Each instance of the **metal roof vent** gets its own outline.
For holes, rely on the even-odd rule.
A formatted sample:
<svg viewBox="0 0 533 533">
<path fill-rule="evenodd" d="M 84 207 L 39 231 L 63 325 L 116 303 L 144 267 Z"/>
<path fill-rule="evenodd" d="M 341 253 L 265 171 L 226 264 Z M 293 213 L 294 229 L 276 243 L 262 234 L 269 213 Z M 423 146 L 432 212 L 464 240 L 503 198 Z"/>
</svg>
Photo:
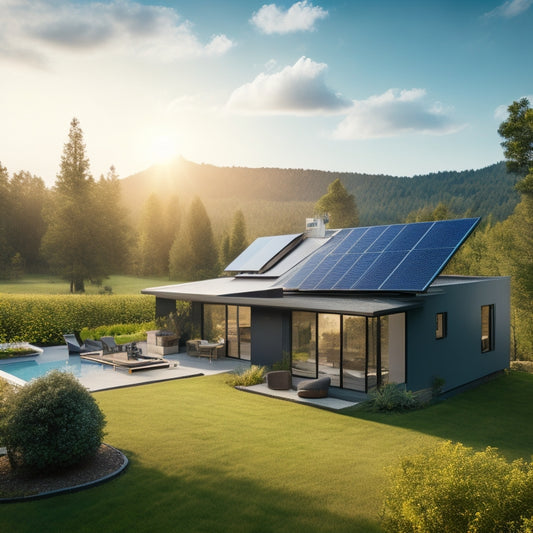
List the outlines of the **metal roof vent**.
<svg viewBox="0 0 533 533">
<path fill-rule="evenodd" d="M 329 219 L 327 215 L 324 215 L 319 217 L 313 218 L 306 218 L 306 237 L 324 238 L 326 234 L 326 224 L 328 223 Z"/>
</svg>

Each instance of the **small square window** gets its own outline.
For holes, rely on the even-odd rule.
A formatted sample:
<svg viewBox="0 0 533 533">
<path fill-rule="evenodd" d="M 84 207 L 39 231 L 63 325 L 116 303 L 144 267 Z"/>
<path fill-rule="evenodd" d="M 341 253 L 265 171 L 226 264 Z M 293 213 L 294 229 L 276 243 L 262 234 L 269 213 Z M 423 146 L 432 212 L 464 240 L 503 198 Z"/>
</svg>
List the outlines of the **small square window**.
<svg viewBox="0 0 533 533">
<path fill-rule="evenodd" d="M 494 350 L 494 305 L 485 305 L 481 307 L 481 349 L 482 353 L 488 352 Z"/>
<path fill-rule="evenodd" d="M 444 339 L 447 335 L 447 312 L 436 313 L 436 320 L 435 339 Z"/>
</svg>

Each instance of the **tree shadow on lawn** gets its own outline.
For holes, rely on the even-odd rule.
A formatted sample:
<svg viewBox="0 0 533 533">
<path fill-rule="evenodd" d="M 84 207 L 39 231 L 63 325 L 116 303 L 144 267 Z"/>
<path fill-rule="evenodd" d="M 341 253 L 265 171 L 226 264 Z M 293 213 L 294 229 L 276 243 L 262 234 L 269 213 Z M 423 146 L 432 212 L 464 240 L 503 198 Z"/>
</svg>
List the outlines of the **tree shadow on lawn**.
<svg viewBox="0 0 533 533">
<path fill-rule="evenodd" d="M 334 533 L 365 533 L 382 532 L 379 521 L 357 516 L 357 509 L 347 509 L 342 514 L 329 511 L 324 502 L 309 495 L 309 491 L 286 491 L 283 486 L 269 487 L 249 478 L 229 477 L 223 470 L 199 469 L 182 476 L 166 474 L 154 468 L 147 468 L 137 463 L 133 452 L 123 451 L 131 462 L 124 474 L 108 483 L 80 492 L 29 502 L 5 505 L 0 508 L 0 520 L 5 530 L 13 533 L 65 531 L 87 532 L 104 531 L 108 533 L 123 531 L 152 532 L 184 531 L 188 533 L 201 532 L 222 532 L 243 533 L 308 531 Z M 179 459 L 179 439 L 176 450 Z"/>
<path fill-rule="evenodd" d="M 416 411 L 401 413 L 378 413 L 356 408 L 344 410 L 343 414 L 350 416 L 419 432 L 455 442 L 459 442 L 476 449 L 484 449 L 488 446 L 495 447 L 509 460 L 520 458 L 530 461 L 531 457 L 533 437 L 533 425 L 531 421 L 533 414 L 533 375 L 519 372 L 510 372 L 497 377 L 493 380 L 475 388 Z"/>
</svg>

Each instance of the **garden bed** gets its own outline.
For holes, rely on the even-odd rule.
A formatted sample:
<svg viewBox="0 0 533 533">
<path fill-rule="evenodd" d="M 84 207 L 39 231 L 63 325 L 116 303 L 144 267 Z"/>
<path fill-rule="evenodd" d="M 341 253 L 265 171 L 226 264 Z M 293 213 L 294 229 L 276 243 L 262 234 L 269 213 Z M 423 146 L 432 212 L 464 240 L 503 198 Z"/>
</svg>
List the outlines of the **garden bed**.
<svg viewBox="0 0 533 533">
<path fill-rule="evenodd" d="M 5 343 L 0 345 L 0 360 L 4 359 L 8 359 L 22 357 L 27 357 L 39 355 L 43 351 L 42 349 L 27 343 Z"/>
</svg>

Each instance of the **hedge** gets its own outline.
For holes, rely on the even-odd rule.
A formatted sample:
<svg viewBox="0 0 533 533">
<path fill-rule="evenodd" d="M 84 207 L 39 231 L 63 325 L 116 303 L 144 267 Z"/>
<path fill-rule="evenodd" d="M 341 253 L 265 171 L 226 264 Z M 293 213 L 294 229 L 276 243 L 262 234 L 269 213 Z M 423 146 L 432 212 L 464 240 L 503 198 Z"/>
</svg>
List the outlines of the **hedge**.
<svg viewBox="0 0 533 533">
<path fill-rule="evenodd" d="M 83 327 L 93 328 L 103 325 L 126 323 L 139 323 L 153 321 L 155 317 L 155 297 L 146 295 L 15 295 L 1 294 L 0 299 L 0 342 L 27 342 L 42 345 L 64 344 L 63 333 L 81 331 Z"/>
</svg>

